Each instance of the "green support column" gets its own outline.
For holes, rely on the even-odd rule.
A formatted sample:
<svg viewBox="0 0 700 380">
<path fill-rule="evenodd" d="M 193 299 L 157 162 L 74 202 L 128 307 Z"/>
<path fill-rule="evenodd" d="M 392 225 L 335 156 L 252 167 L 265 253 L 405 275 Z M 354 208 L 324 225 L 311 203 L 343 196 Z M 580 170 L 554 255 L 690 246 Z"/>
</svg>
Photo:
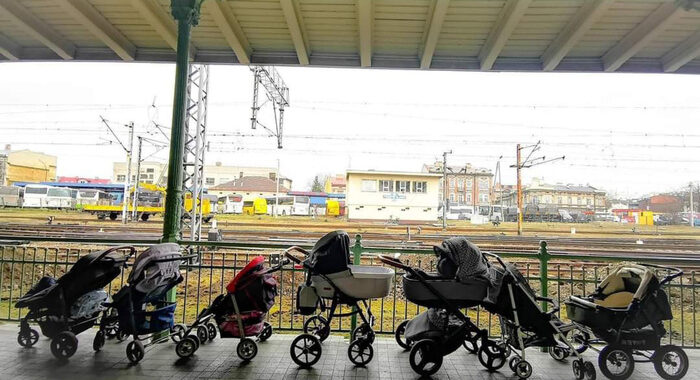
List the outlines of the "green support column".
<svg viewBox="0 0 700 380">
<path fill-rule="evenodd" d="M 176 66 L 172 124 L 170 143 L 168 171 L 162 242 L 178 242 L 180 231 L 181 207 L 184 146 L 184 127 L 186 115 L 187 99 L 187 82 L 189 66 L 189 51 L 191 26 L 197 25 L 199 17 L 202 0 L 171 0 L 171 12 L 178 25 L 178 32 Z M 171 289 L 165 297 L 168 302 L 176 302 L 176 289 Z"/>
<path fill-rule="evenodd" d="M 542 297 L 548 297 L 548 263 L 550 256 L 547 249 L 547 245 L 546 241 L 541 241 L 538 256 L 540 263 L 540 271 L 541 293 Z M 548 310 L 548 303 L 543 301 L 542 303 L 542 307 L 545 312 Z"/>
<path fill-rule="evenodd" d="M 362 247 L 361 240 L 361 235 L 357 234 L 355 237 L 355 243 L 351 249 L 353 256 L 353 264 L 358 266 L 361 262 Z M 351 331 L 355 329 L 357 325 L 357 317 L 354 313 L 351 317 Z M 356 311 L 355 307 L 353 307 L 353 311 Z"/>
</svg>

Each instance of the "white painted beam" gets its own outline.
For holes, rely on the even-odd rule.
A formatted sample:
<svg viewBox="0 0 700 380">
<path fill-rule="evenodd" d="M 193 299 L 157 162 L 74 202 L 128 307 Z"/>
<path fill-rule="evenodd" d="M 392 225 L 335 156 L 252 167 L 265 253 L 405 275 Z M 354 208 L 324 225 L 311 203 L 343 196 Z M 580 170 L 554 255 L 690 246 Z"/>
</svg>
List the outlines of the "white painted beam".
<svg viewBox="0 0 700 380">
<path fill-rule="evenodd" d="M 421 69 L 426 69 L 430 68 L 432 60 L 442 28 L 442 25 L 449 7 L 450 0 L 436 0 L 429 26 L 428 32 L 423 49 L 421 60 Z"/>
<path fill-rule="evenodd" d="M 373 2 L 372 0 L 358 0 L 357 6 L 358 10 L 358 26 L 360 46 L 360 59 L 362 67 L 371 67 L 372 63 L 372 34 L 374 21 Z"/>
<path fill-rule="evenodd" d="M 9 19 L 53 51 L 62 58 L 66 60 L 73 60 L 75 53 L 75 46 L 69 41 L 63 37 L 46 24 L 15 0 L 0 0 L 0 12 L 4 13 Z"/>
<path fill-rule="evenodd" d="M 501 51 L 505 45 L 508 39 L 517 26 L 522 16 L 524 15 L 532 0 L 508 0 L 497 20 L 479 54 L 480 66 L 481 70 L 490 70 Z"/>
<path fill-rule="evenodd" d="M 660 6 L 648 16 L 619 42 L 606 53 L 602 57 L 605 72 L 610 72 L 615 71 L 643 48 L 674 22 L 674 20 L 684 11 L 678 7 L 676 2 L 667 2 Z"/>
<path fill-rule="evenodd" d="M 131 0 L 132 5 L 138 12 L 173 50 L 177 51 L 177 25 L 172 16 L 163 10 L 163 9 L 156 0 Z M 196 54 L 196 50 L 193 45 L 190 45 L 190 57 L 193 58 Z"/>
<path fill-rule="evenodd" d="M 288 27 L 293 43 L 295 47 L 299 62 L 302 65 L 308 65 L 309 61 L 307 45 L 297 12 L 296 8 L 292 1 L 293 0 L 280 0 L 280 2 Z"/>
<path fill-rule="evenodd" d="M 57 0 L 58 4 L 77 21 L 92 33 L 110 48 L 121 58 L 126 61 L 134 61 L 136 53 L 136 47 L 118 30 L 106 19 L 86 0 Z"/>
<path fill-rule="evenodd" d="M 663 68 L 665 72 L 674 72 L 692 60 L 700 56 L 700 30 L 698 30 L 690 37 L 677 46 L 662 57 Z"/>
<path fill-rule="evenodd" d="M 238 61 L 244 64 L 250 64 L 250 55 L 251 51 L 250 46 L 234 13 L 228 5 L 226 1 L 216 0 L 210 0 L 203 3 L 204 8 L 212 15 L 217 26 L 223 35 L 229 45 L 236 55 Z"/>
<path fill-rule="evenodd" d="M 586 1 L 568 24 L 549 46 L 542 55 L 543 67 L 543 71 L 551 71 L 555 69 L 561 61 L 584 35 L 607 10 L 615 0 L 593 0 Z"/>
<path fill-rule="evenodd" d="M 21 49 L 21 47 L 11 40 L 4 35 L 0 34 L 0 55 L 2 55 L 9 60 L 15 61 L 19 60 Z"/>
</svg>

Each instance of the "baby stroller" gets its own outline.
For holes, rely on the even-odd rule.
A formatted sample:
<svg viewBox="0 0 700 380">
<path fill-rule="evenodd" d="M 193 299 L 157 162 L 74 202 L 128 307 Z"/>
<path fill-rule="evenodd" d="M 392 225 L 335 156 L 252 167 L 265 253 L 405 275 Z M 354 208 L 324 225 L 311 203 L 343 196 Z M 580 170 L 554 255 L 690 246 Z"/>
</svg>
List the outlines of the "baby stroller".
<svg viewBox="0 0 700 380">
<path fill-rule="evenodd" d="M 491 265 L 497 283 L 496 287 L 499 291 L 495 297 L 495 302 L 485 302 L 481 305 L 491 313 L 499 316 L 501 321 L 502 344 L 486 341 L 489 345 L 482 345 L 479 349 L 478 356 L 481 363 L 491 371 L 502 367 L 511 352 L 515 355 L 508 361 L 510 369 L 521 379 L 529 378 L 532 373 L 532 367 L 525 357 L 525 349 L 529 347 L 550 347 L 550 353 L 561 353 L 563 358 L 572 354 L 576 357 L 572 364 L 574 375 L 577 380 L 594 380 L 596 376 L 595 368 L 591 362 L 582 360 L 580 349 L 574 347 L 566 337 L 573 325 L 566 325 L 558 317 L 559 306 L 553 299 L 537 295 L 522 275 L 513 264 L 504 262 L 499 256 L 485 252 L 484 255 L 495 259 L 499 265 Z M 546 302 L 552 305 L 552 309 L 546 312 L 541 308 L 539 302 Z"/>
<path fill-rule="evenodd" d="M 294 362 L 301 367 L 311 367 L 320 359 L 322 352 L 321 343 L 329 336 L 331 320 L 335 317 L 344 317 L 358 314 L 363 322 L 351 332 L 351 342 L 348 349 L 348 355 L 351 362 L 358 366 L 364 366 L 372 360 L 375 334 L 372 328 L 374 319 L 366 299 L 385 297 L 389 294 L 394 274 L 389 268 L 371 266 L 351 265 L 348 234 L 343 231 L 334 231 L 321 238 L 309 253 L 300 247 L 292 247 L 286 250 L 285 254 L 291 261 L 302 266 L 307 271 L 306 282 L 297 289 L 297 314 L 306 315 L 315 314 L 319 305 L 322 312 L 328 311 L 328 320 L 320 314 L 310 317 L 304 324 L 304 333 L 296 337 L 291 344 L 290 353 Z M 346 313 L 336 313 L 339 305 L 346 305 L 354 307 L 353 311 Z M 305 260 L 299 259 L 290 253 L 294 251 L 304 254 Z M 367 311 L 365 316 L 360 304 Z"/>
<path fill-rule="evenodd" d="M 444 357 L 463 345 L 470 353 L 476 353 L 478 348 L 477 341 L 482 340 L 482 347 L 487 339 L 487 331 L 479 329 L 460 309 L 474 307 L 487 300 L 491 283 L 487 263 L 478 248 L 464 238 L 454 238 L 445 241 L 440 247 L 434 247 L 434 252 L 438 256 L 437 273 L 427 273 L 417 268 L 413 268 L 404 264 L 397 258 L 380 255 L 379 260 L 390 266 L 402 269 L 406 272 L 403 278 L 403 288 L 406 300 L 429 309 L 408 321 L 404 321 L 397 326 L 395 337 L 400 346 L 405 349 L 410 349 L 409 361 L 414 371 L 423 376 L 430 376 L 440 369 Z"/>
<path fill-rule="evenodd" d="M 657 373 L 664 379 L 680 379 L 687 373 L 689 364 L 687 355 L 681 348 L 674 345 L 661 345 L 661 339 L 667 334 L 662 321 L 674 319 L 668 297 L 661 287 L 684 273 L 679 269 L 650 265 L 627 264 L 619 267 L 606 277 L 591 296 L 584 298 L 573 296 L 566 302 L 568 317 L 581 328 L 574 338 L 594 350 L 594 345 L 605 345 L 599 352 L 598 364 L 603 374 L 610 379 L 627 379 L 633 374 L 635 362 L 652 362 Z M 660 280 L 655 273 L 656 268 L 665 271 L 669 274 Z M 591 340 L 591 332 L 596 337 Z"/>
<path fill-rule="evenodd" d="M 130 362 L 137 363 L 145 356 L 145 347 L 167 340 L 170 336 L 181 332 L 172 328 L 176 303 L 163 300 L 166 292 L 182 282 L 183 278 L 179 270 L 180 261 L 197 255 L 185 256 L 181 255 L 179 246 L 174 243 L 164 243 L 151 246 L 137 257 L 131 272 L 128 277 L 127 282 L 113 298 L 113 302 L 106 305 L 117 309 L 117 316 L 106 315 L 104 324 L 109 324 L 113 318 L 118 318 L 120 334 L 133 335 L 133 340 L 127 345 L 126 354 Z"/>
<path fill-rule="evenodd" d="M 290 261 L 282 260 L 278 265 L 265 269 L 263 256 L 258 256 L 246 265 L 229 283 L 226 287 L 227 293 L 217 296 L 209 307 L 203 309 L 191 326 L 187 327 L 183 333 L 184 338 L 177 343 L 176 350 L 177 355 L 182 358 L 187 358 L 194 354 L 201 343 L 215 339 L 218 331 L 222 338 L 240 338 L 237 348 L 237 354 L 244 361 L 252 360 L 257 354 L 257 344 L 250 336 L 257 336 L 258 341 L 265 342 L 272 334 L 272 327 L 265 319 L 267 313 L 274 304 L 277 293 L 277 282 L 271 273 L 278 271 Z M 192 331 L 196 331 L 196 335 L 190 335 Z"/>
<path fill-rule="evenodd" d="M 17 340 L 20 345 L 27 348 L 33 346 L 39 339 L 39 333 L 30 327 L 30 322 L 36 322 L 45 336 L 51 339 L 51 352 L 58 359 L 69 359 L 76 351 L 79 343 L 76 335 L 94 326 L 105 308 L 102 303 L 108 300 L 108 295 L 103 289 L 120 274 L 129 256 L 135 254 L 135 247 L 121 246 L 90 253 L 78 259 L 68 272 L 56 280 L 48 276 L 44 277 L 26 294 L 19 299 L 15 306 L 19 308 L 28 308 L 28 312 L 20 322 L 20 329 Z M 98 333 L 93 343 L 93 347 L 97 352 L 104 344 L 105 336 Z M 119 253 L 125 249 L 129 249 L 129 254 Z"/>
</svg>

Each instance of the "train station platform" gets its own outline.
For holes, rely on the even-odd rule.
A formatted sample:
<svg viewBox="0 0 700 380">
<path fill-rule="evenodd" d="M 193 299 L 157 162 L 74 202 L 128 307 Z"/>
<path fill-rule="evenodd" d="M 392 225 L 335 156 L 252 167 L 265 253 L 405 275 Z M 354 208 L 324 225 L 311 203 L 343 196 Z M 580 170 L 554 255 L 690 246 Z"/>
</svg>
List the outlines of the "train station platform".
<svg viewBox="0 0 700 380">
<path fill-rule="evenodd" d="M 95 379 L 273 379 L 417 379 L 408 362 L 408 354 L 400 349 L 393 339 L 382 337 L 375 342 L 375 355 L 373 361 L 365 368 L 354 367 L 347 357 L 348 342 L 340 336 L 332 336 L 323 344 L 323 356 L 313 369 L 300 369 L 290 360 L 289 347 L 294 334 L 275 334 L 266 342 L 259 344 L 258 356 L 248 364 L 242 363 L 235 353 L 237 339 L 218 339 L 202 346 L 193 357 L 186 361 L 177 358 L 172 341 L 148 347 L 144 358 L 138 365 L 131 365 L 125 355 L 126 342 L 108 341 L 101 352 L 96 353 L 91 349 L 94 332 L 89 331 L 79 335 L 79 349 L 68 362 L 61 362 L 51 355 L 48 338 L 42 337 L 34 347 L 29 349 L 21 348 L 16 341 L 18 327 L 11 323 L 3 323 L 0 328 L 0 378 L 9 380 L 48 379 L 90 380 Z M 517 379 L 506 366 L 498 372 L 490 373 L 483 369 L 475 356 L 461 349 L 445 358 L 442 368 L 433 379 Z M 560 363 L 550 358 L 548 354 L 531 349 L 528 360 L 534 365 L 532 379 L 573 379 L 570 360 Z M 659 379 L 651 364 L 646 363 L 637 365 L 632 379 Z M 700 380 L 700 374 L 693 368 L 700 358 L 700 350 L 687 350 L 690 360 L 691 368 L 684 379 Z M 597 362 L 596 353 L 586 353 L 587 359 Z M 605 379 L 598 369 L 597 379 Z"/>
</svg>

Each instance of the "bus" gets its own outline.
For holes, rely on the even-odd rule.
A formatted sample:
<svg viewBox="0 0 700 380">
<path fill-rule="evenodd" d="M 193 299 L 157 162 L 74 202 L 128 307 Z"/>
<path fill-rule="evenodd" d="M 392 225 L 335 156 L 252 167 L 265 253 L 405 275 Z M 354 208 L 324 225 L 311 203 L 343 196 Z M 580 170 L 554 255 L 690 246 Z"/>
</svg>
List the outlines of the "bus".
<svg viewBox="0 0 700 380">
<path fill-rule="evenodd" d="M 223 196 L 218 198 L 218 212 L 226 214 L 243 214 L 243 196 L 238 194 L 233 194 L 231 195 Z"/>
<path fill-rule="evenodd" d="M 111 205 L 113 201 L 112 196 L 108 193 L 99 190 L 83 189 L 79 189 L 77 196 L 77 204 L 82 205 Z"/>
<path fill-rule="evenodd" d="M 268 215 L 281 215 L 285 216 L 289 215 L 302 216 L 308 216 L 310 211 L 310 198 L 307 196 L 281 196 L 277 198 L 271 197 L 266 199 L 268 207 Z M 276 206 L 279 209 L 275 212 Z"/>
<path fill-rule="evenodd" d="M 0 207 L 22 207 L 23 199 L 23 195 L 21 187 L 11 186 L 0 186 Z"/>
<path fill-rule="evenodd" d="M 75 194 L 77 198 L 77 191 L 74 195 L 74 190 L 67 188 L 50 187 L 47 192 L 46 196 L 46 200 L 45 207 L 50 208 L 74 208 L 76 203 L 74 196 Z"/>
<path fill-rule="evenodd" d="M 47 207 L 47 196 L 48 192 L 51 187 L 46 185 L 34 184 L 27 184 L 24 189 L 24 194 L 23 207 L 36 208 Z"/>
</svg>

